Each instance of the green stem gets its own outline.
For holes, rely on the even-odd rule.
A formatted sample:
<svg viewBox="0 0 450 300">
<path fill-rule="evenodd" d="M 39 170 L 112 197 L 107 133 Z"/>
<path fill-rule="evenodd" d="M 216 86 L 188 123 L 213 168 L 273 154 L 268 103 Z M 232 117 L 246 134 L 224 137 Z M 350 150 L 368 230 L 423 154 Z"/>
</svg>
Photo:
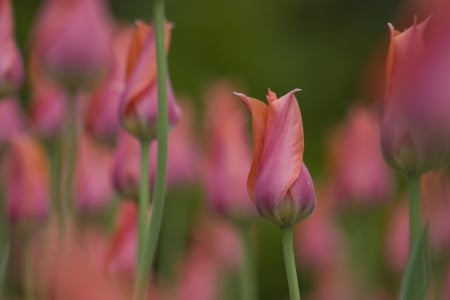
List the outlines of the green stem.
<svg viewBox="0 0 450 300">
<path fill-rule="evenodd" d="M 33 275 L 32 262 L 33 264 L 32 257 L 32 244 L 30 240 L 28 240 L 25 244 L 24 256 L 25 256 L 23 261 L 24 263 L 24 277 L 25 299 L 28 300 L 33 300 L 34 298 L 34 293 L 33 295 L 34 290 Z M 31 239 L 31 236 L 27 238 Z"/>
<path fill-rule="evenodd" d="M 300 294 L 297 276 L 296 266 L 295 261 L 293 241 L 293 226 L 287 226 L 282 228 L 282 246 L 286 272 L 289 289 L 290 295 L 290 300 L 300 300 Z"/>
<path fill-rule="evenodd" d="M 142 263 L 143 259 L 144 251 L 144 244 L 145 244 L 148 215 L 149 201 L 150 190 L 149 175 L 150 170 L 149 163 L 149 153 L 150 143 L 146 141 L 141 141 L 141 168 L 140 181 L 139 204 L 138 234 L 138 245 L 137 266 L 138 266 Z M 138 270 L 138 267 L 135 269 Z"/>
<path fill-rule="evenodd" d="M 154 194 L 153 199 L 152 213 L 147 236 L 144 247 L 144 259 L 139 265 L 138 276 L 136 280 L 135 293 L 135 297 L 141 299 L 145 298 L 147 283 L 152 264 L 153 264 L 163 216 L 164 212 L 166 183 L 167 163 L 168 133 L 168 116 L 167 93 L 167 63 L 165 49 L 164 25 L 165 19 L 164 4 L 164 0 L 154 0 L 154 22 L 156 49 L 157 71 L 158 106 L 157 119 L 157 165 Z"/>
<path fill-rule="evenodd" d="M 420 180 L 421 176 L 416 174 L 408 175 L 408 183 L 409 205 L 409 243 L 410 255 L 412 252 L 412 250 L 420 234 L 422 226 L 421 221 L 421 213 L 420 190 Z"/>
<path fill-rule="evenodd" d="M 51 217 L 55 216 L 58 212 L 57 207 L 58 209 L 58 200 L 60 188 L 59 182 L 61 173 L 60 164 L 60 156 L 61 152 L 59 147 L 60 141 L 59 143 L 60 138 L 58 136 L 55 140 L 50 142 L 49 148 L 49 152 L 51 163 Z"/>
<path fill-rule="evenodd" d="M 247 226 L 242 226 L 240 231 L 242 243 L 243 253 L 243 259 L 244 259 L 241 271 L 240 272 L 240 284 L 241 300 L 254 300 L 258 299 L 257 294 L 257 290 L 255 268 L 253 257 L 252 244 L 251 228 Z"/>
<path fill-rule="evenodd" d="M 75 166 L 77 146 L 77 114 L 78 110 L 77 95 L 75 92 L 69 92 L 67 101 L 68 105 L 68 117 L 65 130 L 65 136 L 63 148 L 64 152 L 62 172 L 63 172 L 62 177 L 63 182 L 62 187 L 62 191 L 60 207 L 60 211 L 61 233 L 64 234 L 66 226 L 66 218 L 68 214 L 73 193 L 73 184 L 75 172 Z"/>
</svg>

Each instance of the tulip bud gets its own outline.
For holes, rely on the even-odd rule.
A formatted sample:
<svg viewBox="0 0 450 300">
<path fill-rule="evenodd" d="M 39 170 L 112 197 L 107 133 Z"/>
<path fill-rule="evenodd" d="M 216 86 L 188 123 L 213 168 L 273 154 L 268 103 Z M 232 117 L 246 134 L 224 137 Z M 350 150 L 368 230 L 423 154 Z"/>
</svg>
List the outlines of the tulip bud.
<svg viewBox="0 0 450 300">
<path fill-rule="evenodd" d="M 207 96 L 207 113 L 206 122 L 208 137 L 208 147 L 204 164 L 204 182 L 207 193 L 207 198 L 212 208 L 217 212 L 225 216 L 239 219 L 253 217 L 256 213 L 255 207 L 248 195 L 245 183 L 251 163 L 251 152 L 246 131 L 244 112 L 237 102 L 232 101 L 232 87 L 226 83 L 217 83 Z"/>
<path fill-rule="evenodd" d="M 9 141 L 13 136 L 25 129 L 25 120 L 22 111 L 21 111 L 16 99 L 5 99 L 0 102 L 0 149 L 4 147 Z"/>
<path fill-rule="evenodd" d="M 379 145 L 379 123 L 376 117 L 368 110 L 362 107 L 356 107 L 350 111 L 347 121 L 333 133 L 330 145 L 331 155 L 333 196 L 339 204 L 365 204 L 367 205 L 379 203 L 387 200 L 391 194 L 393 189 L 392 175 L 387 164 L 384 162 Z"/>
<path fill-rule="evenodd" d="M 120 108 L 120 119 L 123 127 L 131 134 L 135 136 L 139 139 L 148 141 L 156 138 L 157 126 L 157 115 L 158 97 L 156 75 L 156 55 L 154 29 L 141 22 L 137 22 L 130 46 L 127 67 L 127 78 L 125 90 L 122 96 Z M 170 80 L 168 80 L 167 88 L 168 100 L 168 120 L 169 126 L 173 126 L 178 122 L 181 113 L 173 93 Z M 166 39 L 165 44 L 168 50 L 170 35 L 170 25 L 166 23 L 165 30 L 165 35 Z"/>
<path fill-rule="evenodd" d="M 315 206 L 315 194 L 311 177 L 303 161 L 304 140 L 302 120 L 300 110 L 294 94 L 298 88 L 279 98 L 270 89 L 267 96 L 268 106 L 256 99 L 250 98 L 242 94 L 237 94 L 243 101 L 251 113 L 252 121 L 253 145 L 254 143 L 253 159 L 247 182 L 248 193 L 255 203 L 259 213 L 268 220 L 280 226 L 290 226 L 307 217 L 313 210 Z"/>
<path fill-rule="evenodd" d="M 33 41 L 40 69 L 55 81 L 60 83 L 68 90 L 90 87 L 96 83 L 107 71 L 109 60 L 109 22 L 105 5 L 102 0 L 47 0 L 39 18 Z"/>
<path fill-rule="evenodd" d="M 75 205 L 77 209 L 83 212 L 88 212 L 97 211 L 103 209 L 107 206 L 113 195 L 113 188 L 110 180 L 112 157 L 110 150 L 96 146 L 87 136 L 83 136 L 79 145 L 75 173 L 75 184 L 74 193 Z"/>
<path fill-rule="evenodd" d="M 450 90 L 447 78 L 450 71 L 450 60 L 448 54 L 450 50 L 450 42 L 448 42 L 448 24 L 442 25 L 440 21 L 430 25 L 432 20 L 429 19 L 419 24 L 415 24 L 403 33 L 399 33 L 391 26 L 391 38 L 387 62 L 386 97 L 383 120 L 381 126 L 381 145 L 384 157 L 389 164 L 395 168 L 407 173 L 422 173 L 439 166 L 448 155 L 450 136 Z"/>
<path fill-rule="evenodd" d="M 0 75 L 0 98 L 12 94 L 19 88 L 23 81 L 24 73 L 22 59 L 15 43 L 13 31 L 13 18 L 10 0 L 0 0 Z"/>
<path fill-rule="evenodd" d="M 49 173 L 48 160 L 42 147 L 34 140 L 31 137 L 23 135 L 16 135 L 11 139 L 10 146 L 4 166 L 4 179 L 6 190 L 7 216 L 9 222 L 14 224 L 32 221 L 41 221 L 46 218 L 48 214 L 49 194 Z"/>
</svg>

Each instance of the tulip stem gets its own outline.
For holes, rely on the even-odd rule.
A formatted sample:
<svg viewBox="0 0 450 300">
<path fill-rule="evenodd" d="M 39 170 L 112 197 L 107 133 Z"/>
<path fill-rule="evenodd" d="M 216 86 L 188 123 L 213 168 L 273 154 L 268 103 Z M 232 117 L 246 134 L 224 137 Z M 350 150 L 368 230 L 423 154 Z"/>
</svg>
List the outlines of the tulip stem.
<svg viewBox="0 0 450 300">
<path fill-rule="evenodd" d="M 413 248 L 416 243 L 416 241 L 419 237 L 422 226 L 421 221 L 421 213 L 420 190 L 420 178 L 421 178 L 419 174 L 413 174 L 408 176 L 408 183 L 409 205 L 409 248 L 411 254 Z"/>
<path fill-rule="evenodd" d="M 144 246 L 144 259 L 140 264 L 135 289 L 135 297 L 141 299 L 145 299 L 147 282 L 155 257 L 156 249 L 161 227 L 164 211 L 167 167 L 168 129 L 167 81 L 166 83 L 167 73 L 167 62 L 165 50 L 164 23 L 165 19 L 164 0 L 154 0 L 154 22 L 156 50 L 157 76 L 158 105 L 157 120 L 157 165 L 151 218 L 148 230 L 148 234 Z"/>
<path fill-rule="evenodd" d="M 139 207 L 138 234 L 138 245 L 137 266 L 136 270 L 139 270 L 139 266 L 143 261 L 145 238 L 146 240 L 147 221 L 149 206 L 150 185 L 149 178 L 150 167 L 149 166 L 149 156 L 150 142 L 146 141 L 141 141 L 141 164 L 140 168 L 141 172 L 140 177 Z"/>
<path fill-rule="evenodd" d="M 49 152 L 51 163 L 51 217 L 53 218 L 58 212 L 57 208 L 58 206 L 58 201 L 60 193 L 60 185 L 59 185 L 61 169 L 60 168 L 60 159 L 61 155 L 60 150 L 60 137 L 56 137 L 55 140 L 50 142 L 49 147 Z"/>
<path fill-rule="evenodd" d="M 240 284 L 241 300 L 254 300 L 258 299 L 257 294 L 257 290 L 255 268 L 253 257 L 254 254 L 252 250 L 252 240 L 251 231 L 249 226 L 241 226 L 240 233 L 242 242 L 243 256 L 243 263 L 242 268 L 240 272 Z"/>
<path fill-rule="evenodd" d="M 62 191 L 60 207 L 60 211 L 61 233 L 64 234 L 66 227 L 66 219 L 70 206 L 70 202 L 73 197 L 73 184 L 75 172 L 75 166 L 77 146 L 77 116 L 78 110 L 77 93 L 71 90 L 68 94 L 67 104 L 68 102 L 68 115 L 63 142 L 63 149 L 64 153 L 62 171 Z"/>
<path fill-rule="evenodd" d="M 293 239 L 293 227 L 291 226 L 281 227 L 282 235 L 282 246 L 286 272 L 289 289 L 290 297 L 291 300 L 300 300 L 300 294 L 297 274 L 296 267 L 294 252 Z"/>
</svg>

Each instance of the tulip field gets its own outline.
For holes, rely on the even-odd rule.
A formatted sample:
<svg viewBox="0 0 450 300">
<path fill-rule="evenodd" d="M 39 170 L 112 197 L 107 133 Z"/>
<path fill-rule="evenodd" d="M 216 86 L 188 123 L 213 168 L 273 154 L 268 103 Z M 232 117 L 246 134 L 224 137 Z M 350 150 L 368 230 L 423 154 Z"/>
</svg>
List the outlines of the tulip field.
<svg viewBox="0 0 450 300">
<path fill-rule="evenodd" d="M 297 0 L 194 1 L 137 0 L 0 0 L 0 235 L 0 300 L 431 300 L 450 300 L 450 2 L 443 0 Z"/>
</svg>

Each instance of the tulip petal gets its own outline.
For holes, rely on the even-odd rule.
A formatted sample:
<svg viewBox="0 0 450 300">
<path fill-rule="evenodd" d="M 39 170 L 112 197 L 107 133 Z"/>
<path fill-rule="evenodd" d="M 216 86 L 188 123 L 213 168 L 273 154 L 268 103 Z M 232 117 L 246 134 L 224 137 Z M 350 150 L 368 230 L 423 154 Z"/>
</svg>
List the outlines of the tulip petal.
<svg viewBox="0 0 450 300">
<path fill-rule="evenodd" d="M 254 200 L 254 192 L 257 178 L 260 168 L 261 164 L 260 164 L 263 148 L 264 142 L 264 138 L 266 127 L 268 110 L 268 106 L 262 102 L 256 99 L 248 97 L 241 93 L 233 93 L 236 95 L 244 102 L 247 108 L 251 114 L 252 120 L 253 150 L 253 159 L 247 181 L 247 188 L 251 199 Z"/>
<path fill-rule="evenodd" d="M 285 197 L 288 190 L 295 181 L 299 177 L 303 160 L 304 138 L 301 114 L 297 101 L 294 94 L 300 90 L 295 89 L 275 101 L 271 102 L 268 107 L 267 118 L 267 124 L 265 132 L 265 138 L 261 156 L 259 163 L 259 172 L 255 188 L 255 198 L 260 199 L 266 199 L 266 201 L 271 202 L 276 206 L 276 202 L 280 201 Z"/>
</svg>

